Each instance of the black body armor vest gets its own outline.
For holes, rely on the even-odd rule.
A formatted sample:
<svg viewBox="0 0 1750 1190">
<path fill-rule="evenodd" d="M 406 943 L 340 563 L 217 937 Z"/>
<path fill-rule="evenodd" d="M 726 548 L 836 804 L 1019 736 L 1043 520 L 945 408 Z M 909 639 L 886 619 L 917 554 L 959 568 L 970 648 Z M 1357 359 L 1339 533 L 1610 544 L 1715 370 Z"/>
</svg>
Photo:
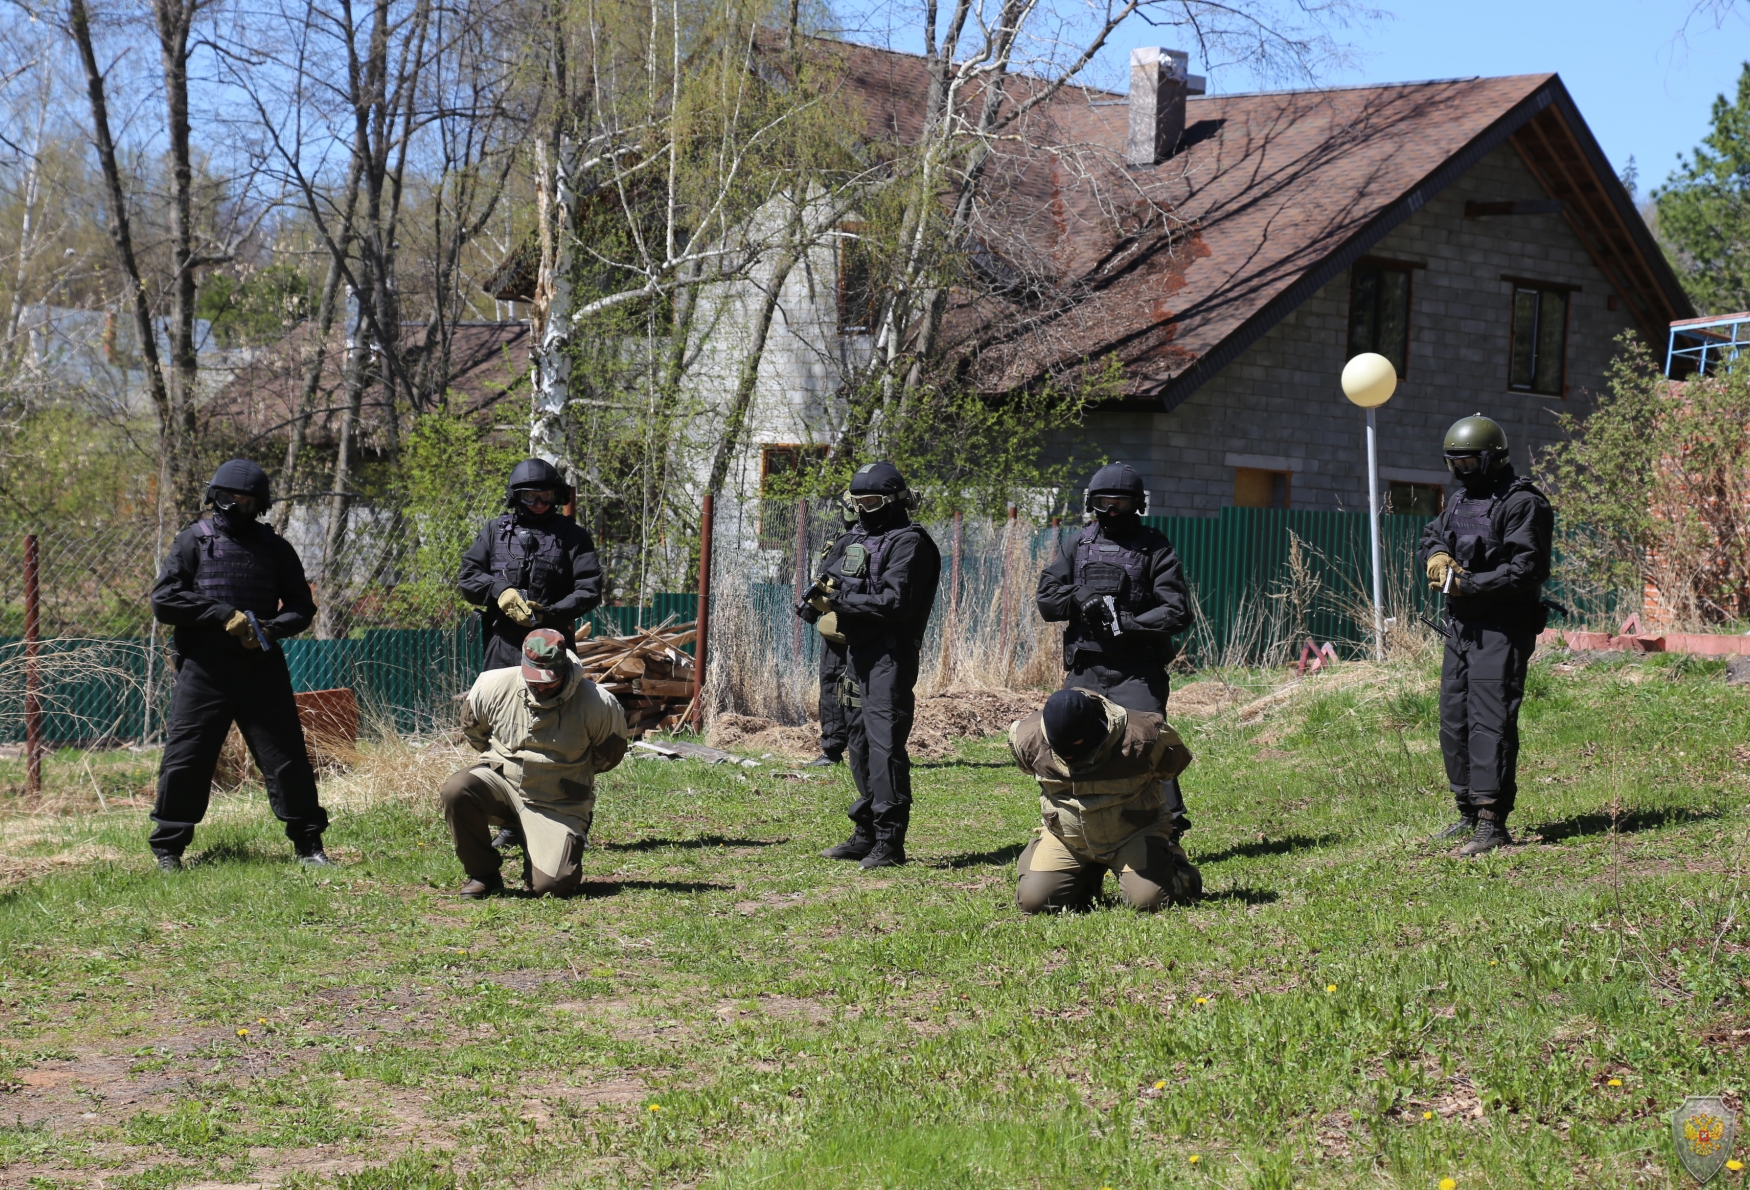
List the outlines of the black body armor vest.
<svg viewBox="0 0 1750 1190">
<path fill-rule="evenodd" d="M 571 593 L 574 587 L 570 552 L 561 536 L 553 528 L 518 523 L 514 512 L 500 515 L 492 541 L 492 572 L 495 580 L 520 591 L 531 601 L 545 605 L 554 603 Z"/>
<path fill-rule="evenodd" d="M 1117 609 L 1132 616 L 1159 606 L 1149 574 L 1155 545 L 1161 540 L 1158 534 L 1141 526 L 1123 544 L 1101 534 L 1098 523 L 1085 526 L 1076 541 L 1072 579 L 1074 587 L 1087 587 L 1102 595 L 1112 596 Z M 1066 659 L 1073 658 L 1075 652 L 1098 653 L 1109 651 L 1134 658 L 1140 647 L 1126 636 L 1109 641 L 1101 639 L 1079 616 L 1073 616 L 1065 628 L 1064 649 Z"/>
<path fill-rule="evenodd" d="M 278 575 L 272 556 L 273 529 L 256 522 L 246 536 L 236 537 L 204 518 L 198 525 L 198 566 L 195 577 L 196 587 L 207 597 L 263 618 L 277 616 L 280 606 Z"/>
</svg>

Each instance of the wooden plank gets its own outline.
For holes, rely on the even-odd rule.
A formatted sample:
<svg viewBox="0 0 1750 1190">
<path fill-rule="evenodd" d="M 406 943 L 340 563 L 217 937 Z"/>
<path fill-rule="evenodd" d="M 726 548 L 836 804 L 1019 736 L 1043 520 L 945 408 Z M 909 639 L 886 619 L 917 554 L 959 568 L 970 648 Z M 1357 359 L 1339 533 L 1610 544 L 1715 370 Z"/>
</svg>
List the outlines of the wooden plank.
<svg viewBox="0 0 1750 1190">
<path fill-rule="evenodd" d="M 667 698 L 690 699 L 695 691 L 694 681 L 666 680 L 643 678 L 634 682 L 635 688 L 644 694 Z"/>
</svg>

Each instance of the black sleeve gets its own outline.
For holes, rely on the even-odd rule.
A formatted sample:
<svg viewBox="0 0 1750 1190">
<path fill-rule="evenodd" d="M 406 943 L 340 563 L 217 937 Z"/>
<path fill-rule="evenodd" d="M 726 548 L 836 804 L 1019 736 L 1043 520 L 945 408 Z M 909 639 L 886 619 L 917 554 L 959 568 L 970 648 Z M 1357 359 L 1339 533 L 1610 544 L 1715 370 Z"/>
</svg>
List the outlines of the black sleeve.
<svg viewBox="0 0 1750 1190">
<path fill-rule="evenodd" d="M 1055 554 L 1041 574 L 1036 589 L 1036 604 L 1041 618 L 1047 622 L 1066 622 L 1073 615 L 1073 574 L 1074 544 L 1079 534 L 1072 533 L 1067 537 L 1060 536 Z"/>
<path fill-rule="evenodd" d="M 1460 596 L 1506 599 L 1535 595 L 1550 573 L 1554 513 L 1546 500 L 1534 493 L 1527 492 L 1506 501 L 1501 513 L 1502 563 L 1493 569 L 1461 576 L 1458 583 Z"/>
<path fill-rule="evenodd" d="M 504 584 L 494 584 L 491 551 L 496 521 L 490 521 L 481 530 L 462 558 L 457 584 L 459 592 L 468 603 L 481 608 L 493 603 L 504 588 Z"/>
<path fill-rule="evenodd" d="M 1146 639 L 1165 645 L 1168 638 L 1187 629 L 1192 623 L 1191 604 L 1188 587 L 1175 549 L 1164 535 L 1159 538 L 1161 546 L 1153 552 L 1151 560 L 1153 595 L 1158 605 L 1134 616 L 1135 627 L 1125 624 L 1125 632 L 1136 631 Z"/>
<path fill-rule="evenodd" d="M 1421 536 L 1417 554 L 1418 563 L 1425 567 L 1428 560 L 1436 553 L 1448 552 L 1446 526 L 1448 512 L 1444 511 L 1426 525 Z"/>
<path fill-rule="evenodd" d="M 586 529 L 573 525 L 574 533 L 567 533 L 567 548 L 572 560 L 572 590 L 546 608 L 543 618 L 569 622 L 583 616 L 601 603 L 602 573 L 598 555 L 591 537 Z"/>
<path fill-rule="evenodd" d="M 939 575 L 939 554 L 923 535 L 909 532 L 898 535 L 884 561 L 880 581 L 873 591 L 835 592 L 830 598 L 830 605 L 840 613 L 862 623 L 872 623 L 889 629 L 910 628 L 913 624 L 927 621 L 933 603 L 934 591 Z"/>
<path fill-rule="evenodd" d="M 276 568 L 280 611 L 263 627 L 276 639 L 297 635 L 309 627 L 316 615 L 316 607 L 306 575 L 297 551 L 290 543 L 276 535 L 274 539 Z"/>
<path fill-rule="evenodd" d="M 175 538 L 155 581 L 151 596 L 154 615 L 159 622 L 176 627 L 207 627 L 222 628 L 236 610 L 231 606 L 201 594 L 194 579 L 198 568 L 199 540 L 196 528 L 190 526 Z"/>
</svg>

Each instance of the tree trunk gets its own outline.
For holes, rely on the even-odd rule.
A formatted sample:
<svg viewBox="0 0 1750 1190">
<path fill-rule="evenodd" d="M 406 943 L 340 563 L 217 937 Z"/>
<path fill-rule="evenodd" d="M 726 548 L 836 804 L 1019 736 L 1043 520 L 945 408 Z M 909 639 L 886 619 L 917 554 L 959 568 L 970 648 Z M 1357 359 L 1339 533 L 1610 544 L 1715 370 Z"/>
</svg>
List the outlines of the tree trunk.
<svg viewBox="0 0 1750 1190">
<path fill-rule="evenodd" d="M 532 402 L 530 454 L 553 463 L 568 475 L 568 405 L 570 398 L 570 344 L 572 293 L 573 180 L 576 152 L 570 137 L 560 135 L 550 157 L 551 184 L 544 179 L 540 198 L 542 230 L 542 263 L 533 305 Z M 537 153 L 544 158 L 550 154 L 547 146 L 537 143 Z"/>
</svg>

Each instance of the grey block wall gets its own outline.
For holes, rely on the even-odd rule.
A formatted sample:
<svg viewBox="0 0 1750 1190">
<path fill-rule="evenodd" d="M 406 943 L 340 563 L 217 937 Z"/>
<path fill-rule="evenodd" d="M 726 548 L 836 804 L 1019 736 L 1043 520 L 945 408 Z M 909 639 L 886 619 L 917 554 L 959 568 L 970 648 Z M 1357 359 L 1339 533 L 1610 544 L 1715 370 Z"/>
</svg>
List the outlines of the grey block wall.
<svg viewBox="0 0 1750 1190">
<path fill-rule="evenodd" d="M 1414 271 L 1408 370 L 1391 402 L 1379 410 L 1380 465 L 1385 478 L 1432 480 L 1444 474 L 1439 440 L 1452 421 L 1479 410 L 1501 422 L 1511 437 L 1514 464 L 1524 473 L 1531 453 L 1559 437 L 1557 415 L 1585 410 L 1589 395 L 1602 389 L 1617 335 L 1633 326 L 1625 306 L 1609 310 L 1610 286 L 1560 214 L 1464 218 L 1464 202 L 1540 199 L 1547 196 L 1510 145 L 1503 145 L 1382 240 L 1370 255 L 1427 265 Z M 1155 512 L 1172 515 L 1211 515 L 1232 502 L 1235 465 L 1292 470 L 1291 507 L 1315 509 L 1366 509 L 1364 414 L 1345 400 L 1337 380 L 1347 356 L 1349 275 L 1346 271 L 1269 331 L 1239 358 L 1170 413 L 1130 412 L 1095 414 L 1085 435 L 1111 458 L 1131 462 L 1145 475 Z M 1507 388 L 1512 289 L 1502 274 L 1579 286 L 1569 306 L 1566 399 L 1513 392 Z"/>
</svg>

